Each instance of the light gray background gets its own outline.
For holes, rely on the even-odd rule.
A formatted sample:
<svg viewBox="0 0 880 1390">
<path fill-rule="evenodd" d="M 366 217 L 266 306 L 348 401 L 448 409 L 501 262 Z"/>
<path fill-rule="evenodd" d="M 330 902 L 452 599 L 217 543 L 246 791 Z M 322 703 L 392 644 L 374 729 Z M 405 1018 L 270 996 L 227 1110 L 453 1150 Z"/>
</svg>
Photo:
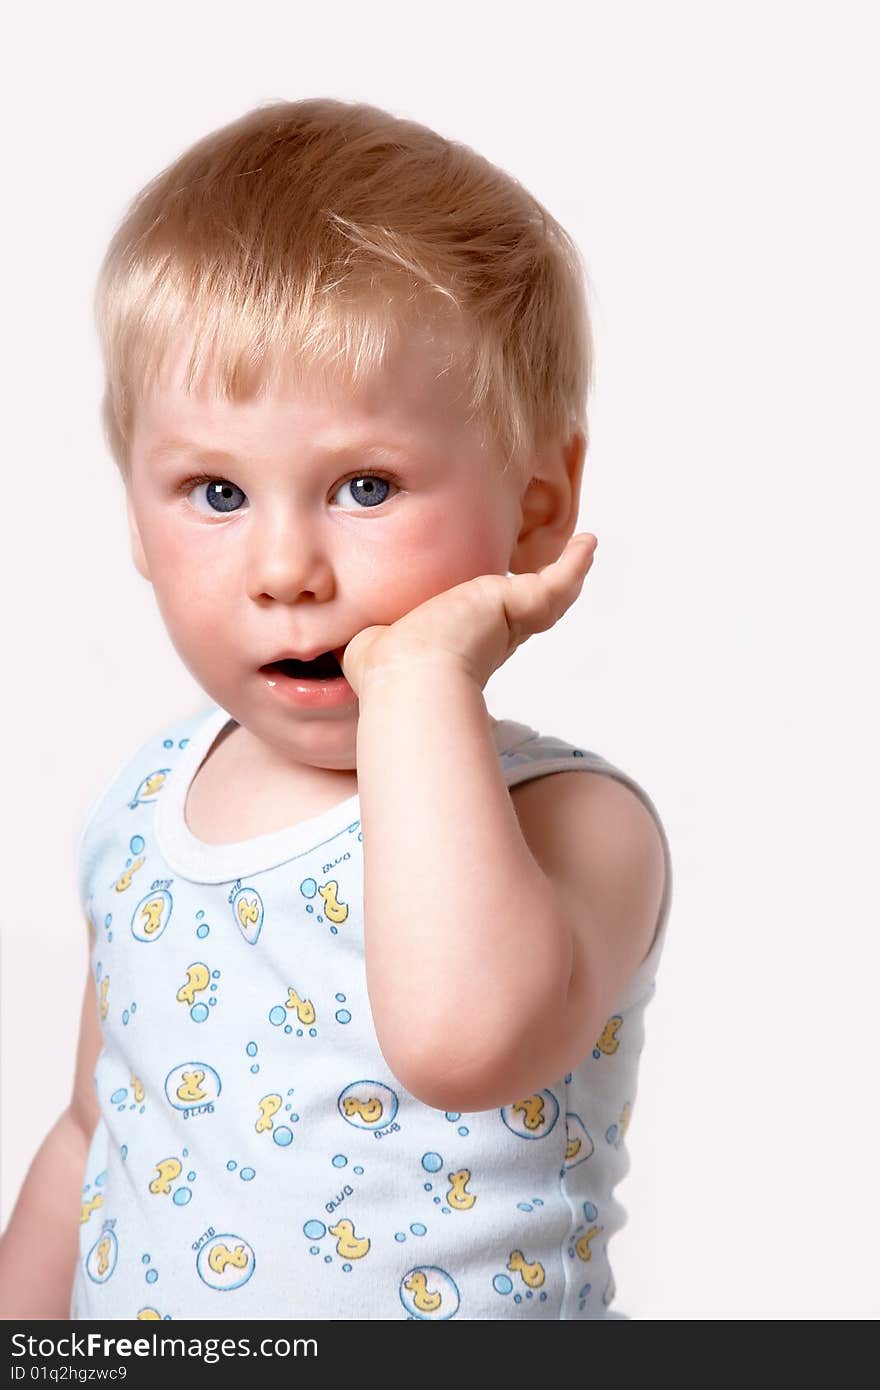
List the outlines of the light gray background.
<svg viewBox="0 0 880 1390">
<path fill-rule="evenodd" d="M 489 709 L 597 750 L 633 774 L 656 800 L 672 844 L 677 889 L 630 1131 L 632 1170 L 618 1191 L 630 1220 L 612 1247 L 620 1307 L 636 1319 L 869 1318 L 878 1316 L 877 915 L 877 574 L 880 225 L 877 202 L 878 8 L 871 4 L 742 3 L 336 4 L 330 17 L 296 4 L 153 3 L 144 8 L 99 4 L 21 10 L 8 23 L 1 99 L 4 138 L 3 537 L 5 771 L 2 932 L 2 1220 L 7 1220 L 34 1152 L 69 1096 L 88 938 L 75 892 L 74 847 L 84 811 L 124 757 L 165 722 L 206 703 L 172 649 L 147 586 L 129 560 L 121 485 L 99 434 L 100 365 L 90 317 L 94 275 L 116 222 L 134 192 L 194 140 L 266 99 L 326 95 L 371 101 L 468 143 L 521 179 L 576 236 L 592 276 L 598 363 L 580 526 L 599 536 L 598 554 L 579 601 L 553 630 L 526 643 L 486 687 Z"/>
</svg>

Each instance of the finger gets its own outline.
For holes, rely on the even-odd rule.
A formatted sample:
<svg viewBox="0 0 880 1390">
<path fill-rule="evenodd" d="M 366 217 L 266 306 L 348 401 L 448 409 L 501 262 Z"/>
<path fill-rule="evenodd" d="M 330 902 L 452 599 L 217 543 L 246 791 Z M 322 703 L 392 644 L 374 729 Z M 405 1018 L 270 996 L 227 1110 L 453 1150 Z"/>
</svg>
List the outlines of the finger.
<svg viewBox="0 0 880 1390">
<path fill-rule="evenodd" d="M 591 535 L 573 538 L 556 561 L 534 573 L 513 576 L 504 595 L 505 614 L 510 628 L 520 642 L 533 633 L 545 631 L 552 627 L 574 602 L 578 595 L 591 564 L 597 543 L 596 538 Z"/>
<path fill-rule="evenodd" d="M 591 533 L 578 533 L 569 539 L 559 557 L 549 564 L 539 568 L 535 573 L 542 574 L 556 567 L 570 565 L 580 566 L 592 559 L 598 544 L 597 538 Z"/>
<path fill-rule="evenodd" d="M 573 558 L 582 565 L 587 559 L 591 560 L 595 553 L 598 543 L 596 536 L 591 533 L 578 533 L 570 538 L 560 559 Z"/>
<path fill-rule="evenodd" d="M 597 545 L 596 537 L 589 535 L 581 535 L 570 539 L 562 553 L 556 561 L 538 571 L 535 576 L 554 595 L 570 594 L 568 602 L 572 602 L 583 583 L 586 575 L 592 565 Z"/>
</svg>

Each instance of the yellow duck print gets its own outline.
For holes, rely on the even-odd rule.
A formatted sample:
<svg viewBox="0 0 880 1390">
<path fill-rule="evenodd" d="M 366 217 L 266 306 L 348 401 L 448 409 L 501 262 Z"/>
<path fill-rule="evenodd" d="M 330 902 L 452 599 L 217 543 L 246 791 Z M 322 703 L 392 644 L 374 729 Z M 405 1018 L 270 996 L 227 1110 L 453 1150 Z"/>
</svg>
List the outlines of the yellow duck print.
<svg viewBox="0 0 880 1390">
<path fill-rule="evenodd" d="M 111 1243 L 109 1237 L 105 1236 L 99 1243 L 97 1247 L 98 1273 L 99 1277 L 106 1274 L 109 1265 L 109 1254 L 111 1247 Z"/>
<path fill-rule="evenodd" d="M 143 904 L 140 911 L 140 917 L 145 920 L 142 929 L 146 937 L 152 936 L 160 929 L 162 921 L 162 910 L 165 900 L 161 897 L 156 897 Z"/>
<path fill-rule="evenodd" d="M 108 1014 L 109 1006 L 108 996 L 110 981 L 110 976 L 104 976 L 101 982 L 100 989 L 100 1015 L 102 1020 L 106 1020 Z"/>
<path fill-rule="evenodd" d="M 202 1069 L 183 1073 L 183 1082 L 177 1089 L 176 1094 L 178 1099 L 189 1104 L 197 1104 L 204 1100 L 208 1093 L 200 1085 L 204 1081 L 205 1073 Z"/>
<path fill-rule="evenodd" d="M 575 1244 L 575 1250 L 578 1256 L 582 1261 L 587 1262 L 591 1259 L 591 1252 L 589 1243 L 603 1228 L 597 1226 L 592 1226 Z"/>
<path fill-rule="evenodd" d="M 281 1096 L 277 1094 L 268 1094 L 258 1102 L 260 1114 L 255 1124 L 255 1129 L 258 1134 L 266 1131 L 271 1131 L 274 1127 L 272 1117 L 281 1108 L 282 1102 Z"/>
<path fill-rule="evenodd" d="M 413 1304 L 422 1312 L 435 1312 L 442 1306 L 442 1296 L 440 1292 L 428 1292 L 426 1275 L 421 1271 L 416 1271 L 404 1283 L 404 1287 L 413 1294 Z"/>
<path fill-rule="evenodd" d="M 567 1161 L 576 1156 L 582 1146 L 582 1142 L 580 1138 L 574 1138 L 567 1141 L 565 1149 L 565 1160 Z"/>
<path fill-rule="evenodd" d="M 347 1116 L 359 1115 L 365 1123 L 374 1123 L 380 1119 L 383 1113 L 383 1107 L 379 1098 L 373 1096 L 366 1102 L 353 1097 L 343 1099 L 343 1107 Z"/>
<path fill-rule="evenodd" d="M 613 1015 L 606 1023 L 602 1033 L 596 1043 L 596 1048 L 607 1056 L 616 1052 L 619 1046 L 617 1035 L 623 1021 L 621 1015 Z"/>
<path fill-rule="evenodd" d="M 143 790 L 143 797 L 145 798 L 156 794 L 162 787 L 164 783 L 166 775 L 164 772 L 156 772 L 145 779 Z"/>
<path fill-rule="evenodd" d="M 89 1202 L 82 1204 L 80 1221 L 82 1225 L 88 1220 L 93 1212 L 99 1209 L 103 1204 L 103 1196 L 97 1193 Z"/>
<path fill-rule="evenodd" d="M 133 1092 L 134 1099 L 136 1104 L 141 1104 L 144 1098 L 145 1092 L 143 1084 L 138 1077 L 131 1073 L 130 1082 Z"/>
<path fill-rule="evenodd" d="M 248 1261 L 248 1257 L 242 1245 L 236 1246 L 234 1251 L 230 1251 L 224 1242 L 219 1242 L 210 1252 L 208 1256 L 208 1263 L 211 1269 L 217 1273 L 222 1274 L 228 1264 L 238 1269 L 246 1269 Z"/>
<path fill-rule="evenodd" d="M 524 1117 L 523 1121 L 525 1128 L 532 1130 L 540 1128 L 544 1121 L 544 1107 L 545 1101 L 543 1096 L 538 1093 L 524 1100 L 514 1103 L 511 1109 L 513 1113 L 522 1113 Z"/>
<path fill-rule="evenodd" d="M 295 989 L 288 987 L 288 997 L 286 1005 L 286 1009 L 295 1011 L 300 1023 L 307 1025 L 314 1023 L 316 1016 L 314 1006 L 310 1000 L 302 1000 Z"/>
<path fill-rule="evenodd" d="M 248 925 L 255 924 L 258 920 L 260 915 L 259 902 L 255 899 L 249 903 L 242 894 L 236 906 L 236 910 L 241 927 L 246 930 Z"/>
<path fill-rule="evenodd" d="M 161 1317 L 158 1311 L 152 1308 L 144 1308 L 138 1312 L 137 1317 L 138 1320 L 161 1320 Z"/>
<path fill-rule="evenodd" d="M 145 857 L 140 857 L 122 873 L 116 882 L 115 887 L 115 891 L 119 893 L 126 891 L 131 885 L 132 879 L 135 873 L 142 867 L 145 862 Z"/>
<path fill-rule="evenodd" d="M 178 991 L 176 995 L 177 1001 L 182 1002 L 189 1006 L 193 1005 L 196 993 L 206 990 L 210 982 L 210 973 L 207 967 L 201 962 L 196 962 L 187 967 L 187 979 L 185 983 Z"/>
<path fill-rule="evenodd" d="M 363 1258 L 368 1252 L 370 1248 L 370 1241 L 369 1237 L 356 1238 L 354 1232 L 355 1228 L 351 1220 L 342 1219 L 334 1226 L 328 1228 L 331 1234 L 338 1237 L 336 1251 L 339 1256 L 346 1259 L 354 1260 Z"/>
<path fill-rule="evenodd" d="M 331 880 L 318 888 L 318 893 L 324 900 L 324 914 L 333 924 L 340 924 L 347 919 L 349 910 L 347 905 L 337 900 L 338 882 Z"/>
<path fill-rule="evenodd" d="M 174 1157 L 165 1159 L 154 1165 L 156 1169 L 157 1175 L 149 1184 L 149 1192 L 155 1195 L 169 1195 L 171 1191 L 170 1183 L 179 1176 L 182 1170 L 182 1165 L 179 1159 Z"/>
<path fill-rule="evenodd" d="M 512 1272 L 519 1271 L 524 1283 L 532 1289 L 541 1287 L 545 1280 L 545 1271 L 540 1262 L 526 1263 L 522 1252 L 517 1249 L 511 1252 L 507 1268 Z"/>
<path fill-rule="evenodd" d="M 465 1192 L 465 1187 L 471 1176 L 471 1171 L 465 1168 L 447 1175 L 451 1185 L 446 1195 L 446 1199 L 450 1206 L 457 1210 L 468 1210 L 473 1206 L 477 1198 L 475 1194 Z"/>
</svg>

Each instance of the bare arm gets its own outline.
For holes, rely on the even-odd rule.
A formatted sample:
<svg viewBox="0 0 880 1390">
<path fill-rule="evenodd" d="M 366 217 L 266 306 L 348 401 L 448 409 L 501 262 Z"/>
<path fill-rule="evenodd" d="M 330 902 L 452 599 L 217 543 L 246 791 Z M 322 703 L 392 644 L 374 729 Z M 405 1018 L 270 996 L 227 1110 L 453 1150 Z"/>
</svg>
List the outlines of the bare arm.
<svg viewBox="0 0 880 1390">
<path fill-rule="evenodd" d="M 69 1110 L 65 1110 L 47 1135 L 32 1162 L 14 1210 L 0 1244 L 0 1308 L 5 1319 L 69 1319 L 72 1280 L 77 1254 L 80 1196 L 89 1141 Z"/>
<path fill-rule="evenodd" d="M 366 975 L 374 1021 L 384 1056 L 399 1080 L 423 1102 L 441 1109 L 478 1110 L 516 1098 L 491 1096 L 492 1078 L 501 1070 L 515 1073 L 527 1056 L 534 1033 L 564 1009 L 572 970 L 572 937 L 553 887 L 527 845 L 500 768 L 483 695 L 476 682 L 447 662 L 413 662 L 368 670 L 360 694 L 357 760 L 363 834 Z"/>
<path fill-rule="evenodd" d="M 94 1094 L 93 1074 L 102 1039 L 91 970 L 87 972 L 73 1098 L 45 1138 L 30 1166 L 13 1212 L 0 1243 L 0 1307 L 3 1319 L 68 1320 L 74 1270 L 77 1260 L 82 1188 L 89 1145 L 99 1113 Z"/>
</svg>

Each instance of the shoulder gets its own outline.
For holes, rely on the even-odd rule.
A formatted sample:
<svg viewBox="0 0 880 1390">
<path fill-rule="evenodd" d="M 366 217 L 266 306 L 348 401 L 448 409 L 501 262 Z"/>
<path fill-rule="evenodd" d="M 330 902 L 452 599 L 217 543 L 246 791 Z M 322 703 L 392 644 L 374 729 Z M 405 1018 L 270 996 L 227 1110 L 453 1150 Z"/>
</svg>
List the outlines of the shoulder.
<svg viewBox="0 0 880 1390">
<path fill-rule="evenodd" d="M 139 780 L 151 773 L 167 770 L 176 760 L 204 714 L 176 719 L 171 725 L 167 722 L 147 736 L 141 734 L 136 742 L 130 743 L 126 752 L 109 760 L 96 780 L 97 791 L 85 815 L 86 824 L 92 820 L 108 800 L 121 797 L 125 802 L 137 789 Z"/>
<path fill-rule="evenodd" d="M 109 758 L 96 775 L 93 769 L 91 798 L 80 818 L 80 827 L 75 856 L 79 865 L 80 893 L 84 891 L 83 875 L 100 845 L 103 828 L 119 814 L 132 808 L 154 795 L 185 748 L 189 738 L 206 716 L 202 710 L 198 714 L 181 717 L 170 723 L 166 722 L 147 736 L 141 735 L 124 754 Z"/>
<path fill-rule="evenodd" d="M 570 1030 L 581 1018 L 584 1037 L 576 1041 L 585 1055 L 627 983 L 644 960 L 652 944 L 665 889 L 666 858 L 658 822 L 639 795 L 623 781 L 607 773 L 585 770 L 549 773 L 512 786 L 510 794 L 524 840 L 553 887 L 572 934 L 573 959 L 570 992 Z"/>
<path fill-rule="evenodd" d="M 664 847 L 657 821 L 642 798 L 624 780 L 592 767 L 575 770 L 552 770 L 516 783 L 509 790 L 523 832 L 533 851 L 543 859 L 573 851 L 578 857 L 585 848 L 584 833 L 593 843 L 598 835 L 618 846 L 643 850 L 653 862 L 655 869 L 665 869 Z"/>
</svg>

